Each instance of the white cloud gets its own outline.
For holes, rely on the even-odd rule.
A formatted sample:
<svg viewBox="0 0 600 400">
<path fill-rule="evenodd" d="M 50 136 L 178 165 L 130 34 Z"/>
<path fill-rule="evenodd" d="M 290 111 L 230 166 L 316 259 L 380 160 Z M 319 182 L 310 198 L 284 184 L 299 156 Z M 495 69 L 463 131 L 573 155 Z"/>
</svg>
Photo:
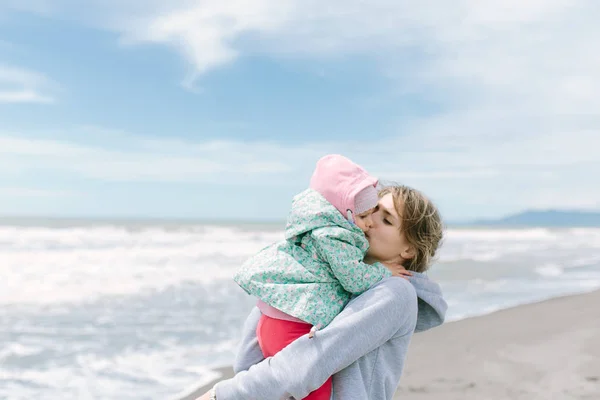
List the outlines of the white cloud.
<svg viewBox="0 0 600 400">
<path fill-rule="evenodd" d="M 315 142 L 303 145 L 287 145 L 275 142 L 221 140 L 217 141 L 198 141 L 178 139 L 154 139 L 91 127 L 84 127 L 73 131 L 87 140 L 110 135 L 110 141 L 103 145 L 80 144 L 72 140 L 24 139 L 14 134 L 0 134 L 0 146 L 5 174 L 12 170 L 16 176 L 26 171 L 57 169 L 69 174 L 107 181 L 137 181 L 207 183 L 224 180 L 231 184 L 264 181 L 267 186 L 309 175 L 318 157 L 330 152 L 338 152 L 349 156 L 383 179 L 411 182 L 416 186 L 431 185 L 432 191 L 437 186 L 453 185 L 466 188 L 476 184 L 482 189 L 502 183 L 506 187 L 512 184 L 528 184 L 533 191 L 536 185 L 568 178 L 576 185 L 584 177 L 600 172 L 600 162 L 589 142 L 595 138 L 595 132 L 587 131 L 574 132 L 558 130 L 547 135 L 473 137 L 450 135 L 446 138 L 440 137 L 436 143 L 419 140 L 420 132 L 389 141 L 375 141 L 365 147 L 361 140 L 340 142 Z M 600 199 L 600 186 L 588 185 L 593 196 Z M 568 182 L 557 183 L 557 189 L 568 187 Z M 10 159 L 14 168 L 7 168 Z"/>
<path fill-rule="evenodd" d="M 432 84 L 436 89 L 460 89 L 461 98 L 466 94 L 481 94 L 490 90 L 532 105 L 549 93 L 556 107 L 573 106 L 572 97 L 584 105 L 592 98 L 598 83 L 600 57 L 594 49 L 600 34 L 596 21 L 599 16 L 594 0 L 530 0 L 526 2 L 515 0 L 461 0 L 450 2 L 435 0 L 416 2 L 388 0 L 375 0 L 367 3 L 357 0 L 332 0 L 325 3 L 314 0 L 227 0 L 217 1 L 195 0 L 176 0 L 169 2 L 137 0 L 122 1 L 90 0 L 84 5 L 73 0 L 56 0 L 52 5 L 57 16 L 85 21 L 118 32 L 123 44 L 154 43 L 171 47 L 186 59 L 191 69 L 186 82 L 191 83 L 196 77 L 235 60 L 240 56 L 256 53 L 294 57 L 336 57 L 352 54 L 363 54 L 377 59 L 391 71 L 398 70 L 411 74 L 402 81 L 414 85 Z M 22 0 L 20 6 L 35 5 L 46 13 L 52 8 L 48 2 Z"/>
<path fill-rule="evenodd" d="M 490 178 L 497 177 L 503 175 L 502 171 L 485 168 L 487 169 L 468 169 L 455 168 L 448 170 L 424 170 L 420 171 L 408 170 L 385 171 L 373 170 L 371 173 L 377 176 L 385 177 L 389 180 L 399 182 L 405 181 L 409 179 L 414 181 L 437 180 L 458 180 L 463 179 Z"/>
<path fill-rule="evenodd" d="M 294 186 L 300 189 L 307 182 L 315 162 L 321 156 L 332 151 L 345 154 L 363 165 L 380 178 L 412 185 L 437 198 L 458 203 L 462 209 L 471 204 L 497 208 L 521 209 L 525 204 L 529 207 L 568 204 L 597 204 L 600 200 L 600 186 L 591 183 L 589 176 L 597 176 L 600 171 L 600 161 L 589 148 L 589 141 L 595 138 L 594 132 L 557 131 L 551 135 L 530 135 L 521 140 L 518 135 L 502 137 L 478 138 L 448 136 L 445 142 L 432 143 L 417 140 L 416 136 L 407 136 L 391 141 L 372 142 L 365 148 L 361 141 L 311 143 L 304 145 L 287 145 L 275 142 L 241 141 L 203 141 L 164 139 L 149 139 L 116 131 L 106 131 L 100 128 L 85 127 L 74 137 L 109 136 L 111 145 L 83 145 L 70 140 L 24 139 L 13 134 L 0 135 L 1 175 L 13 179 L 35 176 L 39 172 L 53 171 L 70 178 L 81 178 L 104 182 L 143 182 L 188 184 L 257 185 L 268 187 Z"/>
<path fill-rule="evenodd" d="M 243 184 L 256 179 L 274 179 L 290 171 L 289 165 L 278 157 L 268 157 L 266 153 L 273 152 L 280 153 L 283 149 L 275 144 L 264 143 L 216 142 L 197 143 L 171 140 L 149 140 L 112 131 L 108 131 L 112 138 L 120 140 L 116 147 L 85 145 L 66 140 L 55 140 L 18 137 L 13 134 L 0 134 L 1 176 L 18 177 L 35 174 L 41 171 L 58 171 L 67 176 L 86 178 L 109 182 L 169 182 L 173 183 L 224 182 L 231 184 Z M 102 135 L 103 129 L 85 127 L 80 130 L 88 134 Z M 127 144 L 126 148 L 117 147 L 123 143 Z"/>
<path fill-rule="evenodd" d="M 597 22 L 600 15 L 593 0 L 531 0 L 527 1 L 461 0 L 450 2 L 435 0 L 420 2 L 375 0 L 367 4 L 358 0 L 332 0 L 325 3 L 314 0 L 225 0 L 221 1 L 179 0 L 168 2 L 133 0 L 123 2 L 93 0 L 83 5 L 72 0 L 45 2 L 23 0 L 18 4 L 47 12 L 53 8 L 57 16 L 80 20 L 117 32 L 122 43 L 130 45 L 150 43 L 171 47 L 187 61 L 190 68 L 183 85 L 191 88 L 198 77 L 249 53 L 300 58 L 337 57 L 360 54 L 379 61 L 383 72 L 398 82 L 399 91 L 418 92 L 432 99 L 437 99 L 452 109 L 496 110 L 510 116 L 516 111 L 537 117 L 551 114 L 596 113 L 600 106 L 600 56 L 596 49 L 600 34 Z"/>
<path fill-rule="evenodd" d="M 75 193 L 70 191 L 54 190 L 50 190 L 35 188 L 13 187 L 0 187 L 0 197 L 4 198 L 8 197 L 31 198 L 38 198 L 40 197 L 45 198 L 66 197 L 74 195 Z"/>
<path fill-rule="evenodd" d="M 124 35 L 122 39 L 124 43 L 140 43 L 147 42 L 165 44 L 173 47 L 182 53 L 191 66 L 190 71 L 184 82 L 185 87 L 191 87 L 198 76 L 212 69 L 234 61 L 239 55 L 241 51 L 237 49 L 233 42 L 247 32 L 276 32 L 281 26 L 285 16 L 289 11 L 285 1 L 259 0 L 250 1 L 242 0 L 228 0 L 230 1 L 196 2 L 185 2 L 180 5 L 174 4 L 173 9 L 161 15 L 142 16 L 136 23 L 122 27 Z"/>
<path fill-rule="evenodd" d="M 55 5 L 51 4 L 52 0 L 2 0 L 0 3 L 0 10 L 3 8 L 10 10 L 18 11 L 23 12 L 32 12 L 40 14 L 49 14 L 51 10 L 53 10 Z"/>
<path fill-rule="evenodd" d="M 316 157 L 330 151 L 346 153 L 385 178 L 408 182 L 442 199 L 491 207 L 513 207 L 555 204 L 598 204 L 600 188 L 591 177 L 600 175 L 600 159 L 596 152 L 600 123 L 600 53 L 596 48 L 600 38 L 600 11 L 595 0 L 459 0 L 451 2 L 432 0 L 418 2 L 387 0 L 361 1 L 355 0 L 319 2 L 315 0 L 205 1 L 90 0 L 84 4 L 73 0 L 56 0 L 50 8 L 57 18 L 70 18 L 118 33 L 122 45 L 154 44 L 169 47 L 186 61 L 190 70 L 183 83 L 188 87 L 211 71 L 247 55 L 309 59 L 361 57 L 377 61 L 381 73 L 390 80 L 391 101 L 403 96 L 416 96 L 434 102 L 441 111 L 426 118 L 401 121 L 402 136 L 377 141 L 366 150 L 361 142 L 307 144 L 291 148 L 274 143 L 155 141 L 134 139 L 130 151 L 85 148 L 85 158 L 69 147 L 63 149 L 77 173 L 100 179 L 119 180 L 204 181 L 217 171 L 235 182 L 240 171 L 259 180 L 263 171 L 276 171 L 279 179 L 296 179 L 297 174 L 308 175 Z M 58 156 L 49 156 L 57 166 L 61 162 Z"/>
<path fill-rule="evenodd" d="M 29 70 L 0 64 L 0 103 L 45 103 L 50 104 L 55 102 L 55 98 L 47 92 L 57 85 L 43 75 L 39 73 Z"/>
<path fill-rule="evenodd" d="M 53 103 L 54 99 L 50 97 L 42 95 L 32 90 L 20 90 L 18 91 L 4 91 L 0 92 L 0 103 Z"/>
</svg>

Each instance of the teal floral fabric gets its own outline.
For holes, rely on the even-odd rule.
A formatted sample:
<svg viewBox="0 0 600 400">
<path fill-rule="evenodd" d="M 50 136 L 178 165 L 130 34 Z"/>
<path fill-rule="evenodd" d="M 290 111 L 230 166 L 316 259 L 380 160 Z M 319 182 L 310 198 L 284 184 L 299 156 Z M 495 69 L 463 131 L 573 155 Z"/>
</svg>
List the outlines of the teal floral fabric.
<svg viewBox="0 0 600 400">
<path fill-rule="evenodd" d="M 360 228 L 346 220 L 339 211 L 317 192 L 310 188 L 294 197 L 285 232 L 285 240 L 266 247 L 246 261 L 234 276 L 235 282 L 247 292 L 268 304 L 286 313 L 316 326 L 324 327 L 330 323 L 341 311 L 354 294 L 360 294 L 385 277 L 391 276 L 391 272 L 380 263 L 369 265 L 362 261 L 368 249 L 368 242 Z"/>
</svg>

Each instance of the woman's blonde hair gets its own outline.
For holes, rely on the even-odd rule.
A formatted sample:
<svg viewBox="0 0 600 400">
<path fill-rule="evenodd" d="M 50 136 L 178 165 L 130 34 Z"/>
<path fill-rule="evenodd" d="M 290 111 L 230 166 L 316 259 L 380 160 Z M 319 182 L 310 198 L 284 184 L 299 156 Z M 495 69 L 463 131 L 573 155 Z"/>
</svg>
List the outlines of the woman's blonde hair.
<svg viewBox="0 0 600 400">
<path fill-rule="evenodd" d="M 436 252 L 442 241 L 444 228 L 439 211 L 435 205 L 425 196 L 420 192 L 407 186 L 401 185 L 394 185 L 383 188 L 378 194 L 381 197 L 391 193 L 393 198 L 395 208 L 401 220 L 401 229 L 400 234 L 404 234 L 406 239 L 414 248 L 414 257 L 406 260 L 404 267 L 408 270 L 418 272 L 425 272 L 430 266 L 433 261 Z"/>
</svg>

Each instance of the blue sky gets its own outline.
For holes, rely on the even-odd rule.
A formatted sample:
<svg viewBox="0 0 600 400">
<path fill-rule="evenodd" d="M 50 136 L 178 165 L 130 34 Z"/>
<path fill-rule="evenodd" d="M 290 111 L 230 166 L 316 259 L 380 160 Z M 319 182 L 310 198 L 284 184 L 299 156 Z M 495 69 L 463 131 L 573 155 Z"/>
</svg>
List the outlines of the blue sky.
<svg viewBox="0 0 600 400">
<path fill-rule="evenodd" d="M 0 215 L 281 219 L 287 214 L 292 196 L 306 187 L 316 159 L 330 152 L 347 155 L 381 178 L 414 186 L 432 197 L 448 220 L 501 216 L 525 209 L 600 209 L 600 157 L 597 150 L 600 122 L 600 59 L 597 55 L 600 13 L 594 1 L 538 0 L 423 2 L 376 0 L 367 5 L 361 1 L 231 0 L 211 1 L 99 0 L 0 0 Z"/>
</svg>

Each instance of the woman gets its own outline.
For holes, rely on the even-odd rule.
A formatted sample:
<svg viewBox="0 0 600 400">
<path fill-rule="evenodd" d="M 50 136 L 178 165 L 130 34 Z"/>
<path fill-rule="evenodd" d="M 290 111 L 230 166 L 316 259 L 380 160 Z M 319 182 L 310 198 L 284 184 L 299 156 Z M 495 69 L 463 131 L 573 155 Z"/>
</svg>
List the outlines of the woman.
<svg viewBox="0 0 600 400">
<path fill-rule="evenodd" d="M 300 337 L 274 356 L 264 360 L 256 336 L 256 327 L 261 313 L 255 307 L 244 324 L 241 346 L 234 365 L 235 377 L 218 383 L 210 392 L 202 396 L 197 400 L 232 400 L 245 399 L 276 400 L 290 398 L 301 399 L 323 384 L 328 377 L 333 375 L 333 400 L 370 399 L 392 399 L 401 375 L 412 333 L 440 325 L 443 321 L 447 307 L 438 285 L 430 281 L 424 275 L 442 239 L 442 223 L 438 212 L 434 205 L 418 191 L 404 186 L 394 186 L 381 191 L 378 209 L 373 213 L 365 231 L 370 247 L 364 262 L 398 263 L 414 274 L 409 281 L 393 277 L 384 279 L 361 295 L 353 298 L 339 315 L 314 338 Z M 408 245 L 411 251 L 404 251 Z"/>
</svg>

